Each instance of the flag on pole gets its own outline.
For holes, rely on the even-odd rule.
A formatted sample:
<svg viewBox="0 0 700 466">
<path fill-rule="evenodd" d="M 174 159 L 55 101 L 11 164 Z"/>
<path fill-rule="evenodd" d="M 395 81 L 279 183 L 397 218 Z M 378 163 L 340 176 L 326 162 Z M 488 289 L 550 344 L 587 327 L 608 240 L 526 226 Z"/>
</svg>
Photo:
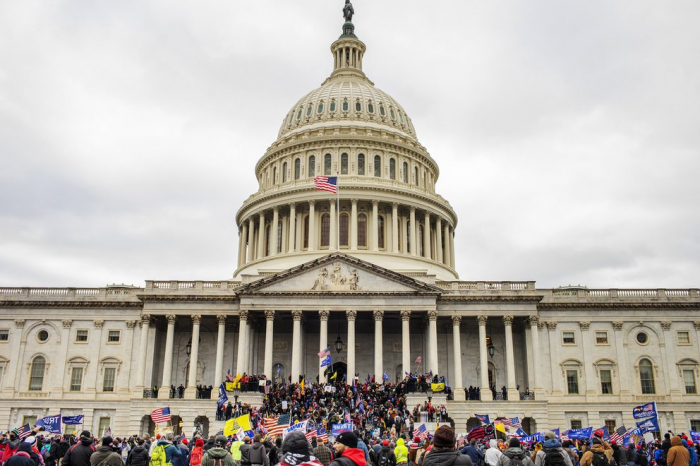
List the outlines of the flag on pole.
<svg viewBox="0 0 700 466">
<path fill-rule="evenodd" d="M 415 361 L 415 364 L 420 365 L 422 362 L 422 356 L 418 356 Z"/>
<path fill-rule="evenodd" d="M 305 432 L 305 437 L 310 444 L 313 438 L 313 437 L 317 437 L 317 430 L 313 430 L 306 433 Z"/>
<path fill-rule="evenodd" d="M 74 416 L 63 416 L 63 424 L 66 425 L 79 425 L 83 424 L 83 421 L 84 415 L 78 415 Z"/>
<path fill-rule="evenodd" d="M 337 191 L 337 185 L 338 179 L 337 177 L 321 176 L 316 176 L 314 179 L 315 188 L 319 190 L 330 192 L 336 195 Z"/>
<path fill-rule="evenodd" d="M 330 380 L 335 380 L 337 377 L 337 371 L 333 374 L 334 375 L 330 377 Z"/>
<path fill-rule="evenodd" d="M 326 348 L 318 353 L 319 358 L 323 359 L 331 355 L 331 352 L 329 347 Z"/>
<path fill-rule="evenodd" d="M 425 424 L 421 424 L 418 428 L 413 431 L 413 437 L 419 437 L 423 439 L 427 438 L 428 434 L 428 432 L 427 428 Z"/>
<path fill-rule="evenodd" d="M 320 366 L 323 367 L 329 366 L 332 364 L 331 357 L 329 354 L 327 357 L 322 360 Z"/>
<path fill-rule="evenodd" d="M 326 429 L 322 427 L 319 427 L 317 430 L 317 439 L 320 441 L 328 441 L 328 433 Z"/>
<path fill-rule="evenodd" d="M 171 414 L 168 406 L 164 408 L 159 408 L 155 410 L 151 413 L 151 417 L 154 423 L 156 424 L 170 422 L 171 420 Z"/>
<path fill-rule="evenodd" d="M 32 430 L 30 425 L 29 424 L 25 424 L 17 429 L 17 434 L 20 439 L 24 439 L 32 434 Z"/>
<path fill-rule="evenodd" d="M 475 417 L 483 423 L 486 424 L 490 424 L 490 418 L 488 414 L 483 415 L 481 414 L 475 414 Z"/>
<path fill-rule="evenodd" d="M 488 439 L 494 438 L 495 434 L 495 429 L 492 423 L 487 425 L 482 425 L 474 428 L 468 433 L 467 440 L 470 441 L 473 439 L 477 440 Z"/>
<path fill-rule="evenodd" d="M 390 380 L 389 379 L 389 377 L 386 372 L 383 375 L 383 379 L 386 381 Z"/>
<path fill-rule="evenodd" d="M 612 433 L 610 435 L 610 441 L 614 441 L 618 444 L 622 443 L 623 441 L 623 437 L 627 432 L 627 428 L 623 425 L 617 429 Z"/>
</svg>

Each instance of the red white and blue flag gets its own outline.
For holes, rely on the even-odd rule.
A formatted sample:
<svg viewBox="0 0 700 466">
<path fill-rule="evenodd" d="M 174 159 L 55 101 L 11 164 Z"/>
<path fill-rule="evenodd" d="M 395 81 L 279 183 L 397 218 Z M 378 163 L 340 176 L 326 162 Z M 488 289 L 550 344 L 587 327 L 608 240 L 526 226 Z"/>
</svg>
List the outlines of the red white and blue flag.
<svg viewBox="0 0 700 466">
<path fill-rule="evenodd" d="M 319 358 L 323 359 L 331 355 L 331 352 L 329 347 L 326 348 L 318 353 Z"/>
<path fill-rule="evenodd" d="M 151 413 L 151 417 L 154 423 L 157 424 L 169 422 L 171 421 L 171 415 L 169 407 L 159 408 L 155 410 Z"/>
<path fill-rule="evenodd" d="M 418 428 L 413 431 L 413 437 L 419 437 L 424 439 L 428 437 L 428 432 L 427 428 L 425 424 L 421 424 Z"/>
<path fill-rule="evenodd" d="M 25 425 L 18 428 L 17 430 L 17 434 L 20 439 L 24 439 L 32 434 L 32 430 L 30 425 L 29 424 L 25 424 Z"/>
<path fill-rule="evenodd" d="M 328 441 L 328 433 L 326 429 L 320 426 L 317 430 L 317 440 L 322 441 Z"/>
<path fill-rule="evenodd" d="M 317 430 L 313 430 L 308 432 L 304 435 L 309 443 L 311 442 L 313 437 L 317 437 Z"/>
<path fill-rule="evenodd" d="M 335 194 L 337 191 L 338 177 L 320 176 L 316 176 L 314 179 L 315 189 L 327 191 Z"/>
</svg>

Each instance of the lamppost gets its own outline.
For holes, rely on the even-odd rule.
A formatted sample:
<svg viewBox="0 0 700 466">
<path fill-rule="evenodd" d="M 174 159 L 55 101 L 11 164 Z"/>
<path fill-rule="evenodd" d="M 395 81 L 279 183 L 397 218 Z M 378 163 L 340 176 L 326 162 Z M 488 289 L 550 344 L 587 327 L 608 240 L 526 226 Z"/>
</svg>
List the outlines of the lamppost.
<svg viewBox="0 0 700 466">
<path fill-rule="evenodd" d="M 337 353 L 339 354 L 342 350 L 344 345 L 340 336 L 338 332 L 337 340 L 336 338 L 335 343 L 335 348 Z M 333 362 L 331 365 L 331 372 L 335 373 Z"/>
</svg>

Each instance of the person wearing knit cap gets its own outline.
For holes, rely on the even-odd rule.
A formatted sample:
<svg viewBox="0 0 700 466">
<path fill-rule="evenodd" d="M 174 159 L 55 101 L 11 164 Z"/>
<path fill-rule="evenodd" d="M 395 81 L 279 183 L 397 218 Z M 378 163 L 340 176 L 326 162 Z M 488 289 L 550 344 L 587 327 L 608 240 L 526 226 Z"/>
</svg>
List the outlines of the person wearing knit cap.
<svg viewBox="0 0 700 466">
<path fill-rule="evenodd" d="M 397 461 L 394 451 L 390 448 L 390 444 L 389 440 L 384 440 L 380 449 L 376 455 L 376 459 L 375 464 L 378 466 L 397 466 Z"/>
<path fill-rule="evenodd" d="M 322 466 L 322 463 L 313 455 L 310 445 L 303 432 L 299 431 L 294 431 L 285 436 L 281 446 L 281 451 L 280 466 Z"/>
<path fill-rule="evenodd" d="M 195 445 L 190 454 L 189 461 L 189 466 L 199 466 L 201 465 L 204 453 L 203 446 L 204 448 L 204 440 L 198 437 L 195 441 Z"/>
<path fill-rule="evenodd" d="M 331 466 L 366 466 L 365 453 L 361 449 L 357 448 L 358 444 L 358 437 L 352 432 L 342 432 L 336 439 L 334 447 L 336 454 L 336 458 L 331 464 Z"/>
<path fill-rule="evenodd" d="M 503 453 L 498 462 L 498 466 L 509 466 L 513 459 L 519 460 L 524 466 L 534 466 L 534 464 L 528 455 L 524 451 L 521 446 L 519 439 L 515 438 L 511 438 L 508 443 L 508 447 Z"/>
<path fill-rule="evenodd" d="M 456 437 L 455 430 L 446 424 L 438 428 L 435 432 L 432 443 L 432 449 L 424 455 L 423 466 L 474 466 L 469 456 L 463 454 L 458 450 L 455 449 L 456 443 Z"/>
<path fill-rule="evenodd" d="M 36 466 L 35 462 L 32 457 L 33 453 L 31 449 L 31 445 L 27 443 L 21 442 L 17 447 L 15 453 L 4 462 L 3 466 Z"/>
<path fill-rule="evenodd" d="M 69 448 L 62 460 L 62 466 L 90 466 L 90 460 L 91 456 L 95 451 L 91 434 L 89 431 L 85 430 L 80 433 L 79 443 Z"/>
<path fill-rule="evenodd" d="M 113 466 L 124 466 L 124 463 L 120 454 L 115 452 L 112 446 L 113 438 L 109 435 L 102 438 L 101 445 L 90 457 L 91 466 L 102 466 L 106 465 Z"/>
</svg>

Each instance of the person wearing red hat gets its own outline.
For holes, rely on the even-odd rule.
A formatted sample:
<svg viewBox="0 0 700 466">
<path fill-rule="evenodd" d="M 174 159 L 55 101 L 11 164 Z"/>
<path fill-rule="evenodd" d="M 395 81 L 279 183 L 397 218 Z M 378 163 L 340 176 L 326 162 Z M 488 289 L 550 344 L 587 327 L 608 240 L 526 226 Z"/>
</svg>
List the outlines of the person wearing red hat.
<svg viewBox="0 0 700 466">
<path fill-rule="evenodd" d="M 202 458 L 203 458 L 204 450 L 203 452 L 204 443 L 203 439 L 197 438 L 195 441 L 195 446 L 192 451 L 190 455 L 190 459 L 189 466 L 201 466 Z"/>
<path fill-rule="evenodd" d="M 396 466 L 397 462 L 396 457 L 394 453 L 390 448 L 388 440 L 384 440 L 380 449 L 376 456 L 376 466 Z"/>
</svg>

